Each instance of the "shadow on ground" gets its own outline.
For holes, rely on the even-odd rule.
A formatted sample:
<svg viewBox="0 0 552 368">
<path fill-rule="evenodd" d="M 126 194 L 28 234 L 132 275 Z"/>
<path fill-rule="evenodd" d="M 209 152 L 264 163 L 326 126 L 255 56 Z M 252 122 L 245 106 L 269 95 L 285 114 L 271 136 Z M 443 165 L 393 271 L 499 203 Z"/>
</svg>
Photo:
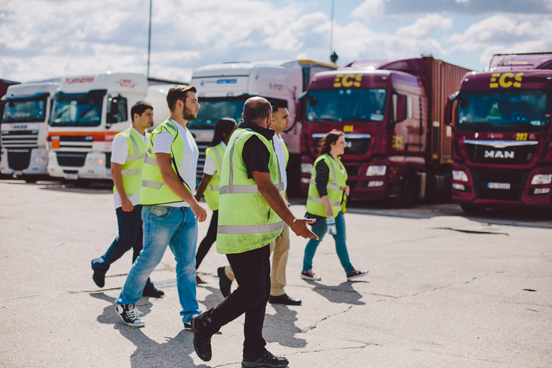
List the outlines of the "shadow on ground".
<svg viewBox="0 0 552 368">
<path fill-rule="evenodd" d="M 104 309 L 102 314 L 97 317 L 98 322 L 106 324 L 113 324 L 115 329 L 123 336 L 134 344 L 136 348 L 135 352 L 130 356 L 131 367 L 136 368 L 165 367 L 208 367 L 206 364 L 194 365 L 192 358 L 190 356 L 194 351 L 192 339 L 192 334 L 188 331 L 182 330 L 174 337 L 166 337 L 166 342 L 160 343 L 151 339 L 139 328 L 135 328 L 124 325 L 121 321 L 115 310 L 114 304 L 115 298 L 102 293 L 90 293 L 90 296 L 105 301 L 109 304 Z M 152 305 L 147 298 L 142 298 L 136 305 L 143 315 L 147 315 L 151 310 Z"/>
</svg>

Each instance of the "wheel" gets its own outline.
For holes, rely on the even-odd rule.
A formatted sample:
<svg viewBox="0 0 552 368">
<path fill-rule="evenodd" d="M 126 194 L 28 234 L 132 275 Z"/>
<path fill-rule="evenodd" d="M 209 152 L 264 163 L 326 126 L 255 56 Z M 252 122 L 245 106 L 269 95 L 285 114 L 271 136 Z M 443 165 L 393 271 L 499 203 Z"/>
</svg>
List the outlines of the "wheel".
<svg viewBox="0 0 552 368">
<path fill-rule="evenodd" d="M 480 205 L 468 204 L 460 204 L 461 207 L 464 212 L 468 214 L 479 214 L 483 213 L 486 209 L 486 207 Z"/>
<path fill-rule="evenodd" d="M 30 184 L 35 183 L 38 181 L 38 178 L 26 178 L 24 179 L 26 183 Z"/>
<path fill-rule="evenodd" d="M 417 177 L 414 171 L 406 171 L 402 176 L 400 182 L 399 195 L 394 199 L 394 203 L 396 207 L 403 208 L 408 208 L 413 206 L 418 198 L 418 188 Z"/>
<path fill-rule="evenodd" d="M 74 186 L 80 188 L 87 188 L 91 185 L 91 181 L 86 179 L 78 179 L 78 180 L 74 182 Z"/>
</svg>

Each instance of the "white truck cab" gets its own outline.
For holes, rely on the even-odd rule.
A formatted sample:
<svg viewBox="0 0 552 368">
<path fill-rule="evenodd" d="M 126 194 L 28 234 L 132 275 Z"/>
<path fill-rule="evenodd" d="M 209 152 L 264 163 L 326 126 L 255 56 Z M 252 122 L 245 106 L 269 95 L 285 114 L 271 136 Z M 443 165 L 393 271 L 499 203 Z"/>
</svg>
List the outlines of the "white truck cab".
<svg viewBox="0 0 552 368">
<path fill-rule="evenodd" d="M 297 101 L 301 93 L 306 90 L 312 76 L 318 72 L 337 69 L 336 65 L 307 60 L 283 60 L 279 61 L 233 62 L 205 66 L 194 70 L 190 84 L 197 88 L 200 107 L 197 119 L 188 125 L 190 131 L 194 136 L 200 150 L 197 175 L 201 177 L 205 160 L 205 150 L 212 140 L 216 123 L 223 117 L 232 117 L 239 123 L 243 109 L 243 104 L 251 96 L 261 96 L 266 98 L 270 101 L 280 100 L 286 103 L 292 119 L 289 130 L 282 134 L 290 153 L 290 161 L 288 165 L 288 179 L 292 181 L 296 179 L 299 188 L 300 172 L 300 137 L 301 127 L 296 124 L 295 118 Z"/>
<path fill-rule="evenodd" d="M 165 96 L 172 85 L 149 85 L 146 75 L 134 73 L 114 73 L 108 72 L 100 74 L 80 75 L 62 78 L 59 89 L 55 96 L 49 123 L 48 142 L 49 151 L 48 158 L 48 173 L 54 177 L 60 177 L 70 180 L 111 179 L 111 154 L 112 142 L 116 134 L 128 128 L 131 124 L 130 108 L 138 101 L 143 100 L 154 106 L 154 127 L 158 125 L 170 115 Z"/>
<path fill-rule="evenodd" d="M 46 145 L 47 129 L 47 123 L 52 103 L 52 98 L 59 86 L 60 77 L 45 81 L 32 82 L 9 86 L 6 94 L 2 98 L 1 148 L 2 146 L 0 169 L 2 174 L 14 175 L 24 179 L 30 183 L 47 176 L 47 149 Z"/>
</svg>

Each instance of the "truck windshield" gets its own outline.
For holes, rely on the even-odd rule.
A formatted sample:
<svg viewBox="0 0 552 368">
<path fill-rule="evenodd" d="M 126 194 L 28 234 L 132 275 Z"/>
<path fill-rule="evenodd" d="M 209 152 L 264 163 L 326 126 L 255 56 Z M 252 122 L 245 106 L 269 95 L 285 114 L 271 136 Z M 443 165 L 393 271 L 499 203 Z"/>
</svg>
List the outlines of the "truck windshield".
<svg viewBox="0 0 552 368">
<path fill-rule="evenodd" d="M 55 99 L 50 121 L 50 125 L 55 126 L 99 126 L 101 122 L 101 117 L 104 93 L 93 93 L 75 94 L 57 93 Z"/>
<path fill-rule="evenodd" d="M 519 130 L 538 132 L 548 131 L 552 103 L 550 92 L 542 90 L 484 90 L 482 91 L 462 91 L 459 96 L 458 121 L 458 131 L 467 131 L 512 132 Z"/>
<path fill-rule="evenodd" d="M 227 117 L 232 118 L 239 122 L 243 111 L 243 107 L 245 100 L 244 98 L 234 99 L 227 99 L 199 98 L 200 107 L 198 114 L 197 119 L 188 126 L 192 129 L 213 129 L 218 121 L 222 118 Z"/>
<path fill-rule="evenodd" d="M 24 122 L 28 123 L 33 122 L 45 122 L 46 100 L 47 99 L 35 100 L 9 100 L 4 102 L 4 109 L 2 118 L 2 122 L 7 123 L 20 122 Z"/>
<path fill-rule="evenodd" d="M 330 90 L 313 90 L 309 92 L 307 108 L 307 121 L 333 122 L 358 121 L 357 120 L 378 122 L 384 119 L 386 100 L 386 89 L 334 89 Z"/>
</svg>

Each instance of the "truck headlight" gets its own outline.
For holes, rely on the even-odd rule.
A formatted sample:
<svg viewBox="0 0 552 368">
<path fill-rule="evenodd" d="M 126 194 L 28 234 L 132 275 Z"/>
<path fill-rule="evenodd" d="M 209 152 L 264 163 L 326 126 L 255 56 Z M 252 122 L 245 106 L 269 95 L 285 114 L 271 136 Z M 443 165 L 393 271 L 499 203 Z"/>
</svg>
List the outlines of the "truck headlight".
<svg viewBox="0 0 552 368">
<path fill-rule="evenodd" d="M 459 181 L 468 182 L 468 178 L 465 172 L 460 170 L 453 170 L 452 175 L 453 173 L 453 180 L 455 181 Z"/>
<path fill-rule="evenodd" d="M 534 185 L 550 184 L 552 181 L 552 174 L 536 174 L 538 175 L 534 175 L 532 179 L 531 184 Z"/>
<path fill-rule="evenodd" d="M 308 163 L 302 163 L 301 166 L 301 172 L 307 174 L 312 174 L 313 166 L 312 164 Z"/>
<path fill-rule="evenodd" d="M 39 163 L 43 163 L 47 162 L 47 158 L 45 156 L 41 155 L 37 156 L 33 159 L 34 162 Z"/>
<path fill-rule="evenodd" d="M 386 172 L 386 166 L 384 165 L 371 165 L 373 166 L 369 166 L 366 172 L 366 176 L 384 176 Z"/>
<path fill-rule="evenodd" d="M 103 165 L 105 163 L 105 159 L 103 158 L 89 158 L 88 161 L 89 165 L 95 166 L 96 165 Z"/>
</svg>

